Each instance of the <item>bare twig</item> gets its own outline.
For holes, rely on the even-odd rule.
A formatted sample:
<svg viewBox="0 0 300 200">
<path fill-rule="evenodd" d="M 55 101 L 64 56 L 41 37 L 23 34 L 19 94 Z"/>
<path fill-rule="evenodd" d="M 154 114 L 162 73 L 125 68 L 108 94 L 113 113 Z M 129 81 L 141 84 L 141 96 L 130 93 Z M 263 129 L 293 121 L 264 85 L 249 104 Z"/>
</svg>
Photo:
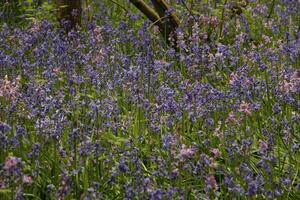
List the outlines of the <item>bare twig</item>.
<svg viewBox="0 0 300 200">
<path fill-rule="evenodd" d="M 187 4 L 183 1 L 182 2 L 182 3 L 187 10 L 194 19 L 196 22 L 197 20 L 194 13 L 192 9 L 188 8 Z"/>
<path fill-rule="evenodd" d="M 128 12 L 128 10 L 122 5 L 116 1 L 114 0 L 108 0 L 111 2 L 115 4 L 126 12 Z"/>
<path fill-rule="evenodd" d="M 270 18 L 273 12 L 275 4 L 275 0 L 273 0 L 272 3 L 269 13 L 267 17 L 268 18 Z"/>
<path fill-rule="evenodd" d="M 167 18 L 167 16 L 163 16 L 165 17 L 160 18 L 156 21 L 152 23 L 149 27 L 150 29 L 155 25 L 157 25 L 157 23 L 161 23 L 161 21 Z"/>
</svg>

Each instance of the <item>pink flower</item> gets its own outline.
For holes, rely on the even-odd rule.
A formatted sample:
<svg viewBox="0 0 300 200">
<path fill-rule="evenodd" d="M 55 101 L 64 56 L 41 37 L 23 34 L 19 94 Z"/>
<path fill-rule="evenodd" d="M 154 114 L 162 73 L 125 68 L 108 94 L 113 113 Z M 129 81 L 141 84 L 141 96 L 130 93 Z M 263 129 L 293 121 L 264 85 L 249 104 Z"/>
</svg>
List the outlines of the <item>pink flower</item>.
<svg viewBox="0 0 300 200">
<path fill-rule="evenodd" d="M 300 83 L 300 71 L 295 71 L 292 75 L 290 79 L 288 80 L 284 79 L 281 83 L 279 87 L 280 87 L 280 90 L 284 93 L 295 93 L 299 91 Z"/>
<path fill-rule="evenodd" d="M 218 25 L 218 21 L 217 17 L 211 17 L 209 23 L 209 25 L 213 28 L 214 28 Z"/>
<path fill-rule="evenodd" d="M 300 83 L 300 70 L 296 71 L 295 71 L 292 76 L 291 79 L 291 88 L 292 92 L 296 93 L 297 92 L 299 91 Z"/>
<path fill-rule="evenodd" d="M 243 101 L 240 105 L 238 111 L 244 113 L 248 115 L 251 115 L 252 111 L 250 104 Z"/>
<path fill-rule="evenodd" d="M 33 181 L 32 177 L 27 175 L 23 175 L 22 179 L 23 183 L 28 184 L 29 184 L 29 185 L 33 183 Z"/>
<path fill-rule="evenodd" d="M 97 42 L 101 42 L 103 39 L 103 27 L 97 26 L 94 30 L 94 35 Z"/>
<path fill-rule="evenodd" d="M 230 112 L 227 117 L 227 118 L 225 122 L 228 123 L 233 123 L 237 122 L 237 120 L 235 114 L 232 112 Z"/>
<path fill-rule="evenodd" d="M 190 158 L 192 157 L 195 152 L 195 150 L 191 148 L 186 148 L 185 145 L 183 145 L 181 150 L 180 151 L 180 156 L 185 159 Z"/>
<path fill-rule="evenodd" d="M 290 93 L 292 90 L 292 84 L 289 82 L 285 80 L 284 80 L 281 85 L 280 88 L 280 90 L 284 93 Z"/>
<path fill-rule="evenodd" d="M 38 22 L 35 18 L 33 21 L 33 23 L 30 29 L 29 28 L 30 33 L 35 34 L 33 33 L 38 33 L 40 29 Z"/>
<path fill-rule="evenodd" d="M 0 180 L 0 189 L 2 189 L 6 187 L 6 183 L 5 185 L 4 181 Z"/>
<path fill-rule="evenodd" d="M 211 151 L 214 155 L 214 157 L 220 157 L 221 154 L 219 150 L 220 149 L 214 148 L 212 149 L 211 150 Z"/>
<path fill-rule="evenodd" d="M 258 141 L 259 145 L 259 149 L 261 152 L 265 152 L 266 151 L 268 147 L 267 143 L 262 140 L 260 140 Z"/>
<path fill-rule="evenodd" d="M 218 188 L 218 187 L 215 177 L 212 175 L 207 176 L 205 177 L 207 186 L 205 187 L 209 190 L 217 190 Z"/>
<path fill-rule="evenodd" d="M 230 76 L 229 84 L 232 85 L 233 85 L 238 81 L 238 77 L 235 73 L 231 73 Z"/>
<path fill-rule="evenodd" d="M 21 77 L 19 76 L 13 81 L 8 80 L 8 76 L 6 75 L 4 80 L 0 80 L 0 97 L 4 97 L 10 100 L 15 100 L 17 95 L 17 91 L 19 87 L 20 83 L 19 84 Z"/>
<path fill-rule="evenodd" d="M 8 159 L 7 157 L 4 165 L 4 169 L 6 170 L 10 170 L 17 166 L 17 165 L 20 161 L 20 159 L 16 157 L 12 156 L 9 156 Z"/>
</svg>

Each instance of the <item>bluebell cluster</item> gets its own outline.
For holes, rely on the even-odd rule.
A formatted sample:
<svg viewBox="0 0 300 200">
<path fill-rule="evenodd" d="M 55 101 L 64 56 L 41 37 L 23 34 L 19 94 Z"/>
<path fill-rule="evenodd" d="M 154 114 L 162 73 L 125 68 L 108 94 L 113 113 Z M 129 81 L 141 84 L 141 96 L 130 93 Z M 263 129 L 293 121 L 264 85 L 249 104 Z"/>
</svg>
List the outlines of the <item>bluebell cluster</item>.
<svg viewBox="0 0 300 200">
<path fill-rule="evenodd" d="M 26 28 L 14 28 L 3 24 L 0 31 L 0 199 L 154 199 L 300 199 L 299 159 L 300 103 L 300 41 L 299 22 L 300 4 L 298 0 L 282 1 L 275 5 L 272 17 L 268 19 L 269 4 L 250 1 L 244 14 L 230 19 L 230 6 L 226 7 L 224 19 L 204 15 L 191 17 L 182 12 L 182 27 L 177 30 L 178 50 L 166 46 L 158 33 L 151 31 L 149 22 L 144 23 L 138 28 L 132 25 L 141 16 L 133 15 L 115 27 L 109 21 L 99 25 L 95 22 L 89 24 L 87 30 L 73 30 L 67 33 L 47 21 L 35 22 Z M 219 31 L 222 23 L 221 36 Z"/>
</svg>

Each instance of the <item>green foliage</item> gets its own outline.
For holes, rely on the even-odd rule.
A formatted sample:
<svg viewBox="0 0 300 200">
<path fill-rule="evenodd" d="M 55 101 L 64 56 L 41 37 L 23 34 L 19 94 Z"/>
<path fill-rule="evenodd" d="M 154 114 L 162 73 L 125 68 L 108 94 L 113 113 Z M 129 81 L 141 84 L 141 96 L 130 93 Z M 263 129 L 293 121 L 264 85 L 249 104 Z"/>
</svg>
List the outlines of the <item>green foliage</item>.
<svg viewBox="0 0 300 200">
<path fill-rule="evenodd" d="M 20 0 L 10 0 L 12 1 L 1 0 L 3 4 L 1 2 L 0 11 L 0 23 L 6 23 L 10 25 L 24 26 L 33 20 L 40 20 L 45 19 L 54 22 L 56 18 L 56 11 L 54 3 L 50 1 L 46 1 Z"/>
<path fill-rule="evenodd" d="M 39 8 L 33 9 L 33 11 L 32 13 L 27 16 L 33 18 L 40 20 L 44 19 L 55 22 L 54 21 L 56 20 L 56 9 L 54 4 L 46 1 L 47 2 L 43 2 L 41 6 Z"/>
<path fill-rule="evenodd" d="M 1 22 L 5 22 L 8 24 L 15 24 L 20 23 L 23 21 L 24 17 L 24 13 L 26 9 L 25 7 L 25 3 L 21 3 L 24 1 L 16 0 L 9 1 L 3 0 L 1 0 L 0 13 L 0 17 Z"/>
</svg>

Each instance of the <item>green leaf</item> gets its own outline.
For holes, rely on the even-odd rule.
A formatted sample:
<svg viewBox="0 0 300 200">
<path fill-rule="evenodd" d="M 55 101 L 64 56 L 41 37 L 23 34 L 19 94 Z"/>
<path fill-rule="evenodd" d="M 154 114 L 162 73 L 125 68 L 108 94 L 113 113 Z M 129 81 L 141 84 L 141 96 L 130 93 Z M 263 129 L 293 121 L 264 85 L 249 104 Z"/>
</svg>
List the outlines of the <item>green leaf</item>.
<svg viewBox="0 0 300 200">
<path fill-rule="evenodd" d="M 7 194 L 12 192 L 11 189 L 1 188 L 0 190 L 0 194 Z"/>
<path fill-rule="evenodd" d="M 105 133 L 102 135 L 103 139 L 107 140 L 107 141 L 116 145 L 119 146 L 125 143 L 125 142 L 129 142 L 129 139 L 128 139 L 121 137 L 116 136 L 111 133 Z"/>
</svg>

